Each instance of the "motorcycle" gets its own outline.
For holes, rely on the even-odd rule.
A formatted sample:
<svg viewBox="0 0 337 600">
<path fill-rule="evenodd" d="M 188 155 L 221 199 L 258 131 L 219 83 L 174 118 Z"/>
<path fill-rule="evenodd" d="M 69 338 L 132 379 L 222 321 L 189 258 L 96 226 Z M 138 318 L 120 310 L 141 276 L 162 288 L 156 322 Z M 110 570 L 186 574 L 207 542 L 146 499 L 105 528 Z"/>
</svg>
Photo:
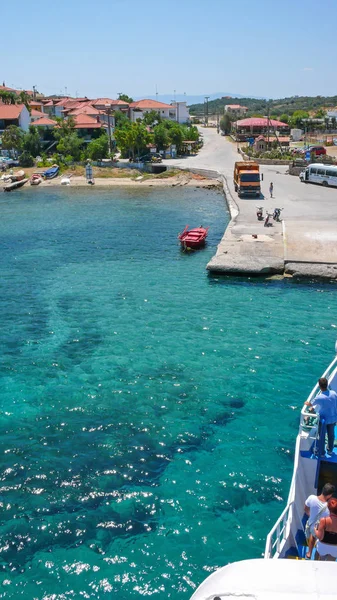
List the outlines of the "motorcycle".
<svg viewBox="0 0 337 600">
<path fill-rule="evenodd" d="M 281 210 L 282 212 L 283 208 L 275 208 L 273 214 L 273 220 L 280 222 L 281 219 L 280 218 Z"/>
<path fill-rule="evenodd" d="M 266 210 L 266 214 L 264 222 L 264 226 L 267 227 L 268 227 L 273 225 L 271 221 L 270 220 L 272 216 L 272 213 L 270 213 L 267 211 Z"/>
<path fill-rule="evenodd" d="M 257 219 L 260 221 L 263 220 L 263 207 L 257 206 L 256 207 L 257 211 L 256 212 Z"/>
</svg>

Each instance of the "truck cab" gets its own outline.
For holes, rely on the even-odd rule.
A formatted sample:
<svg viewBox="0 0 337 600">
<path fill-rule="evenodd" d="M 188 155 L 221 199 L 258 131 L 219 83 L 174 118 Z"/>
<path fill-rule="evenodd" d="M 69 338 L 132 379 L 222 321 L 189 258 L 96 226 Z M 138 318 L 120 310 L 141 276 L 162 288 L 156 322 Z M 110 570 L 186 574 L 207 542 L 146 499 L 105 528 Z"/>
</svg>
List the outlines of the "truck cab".
<svg viewBox="0 0 337 600">
<path fill-rule="evenodd" d="M 254 196 L 259 197 L 261 193 L 261 186 L 260 182 L 261 180 L 259 168 L 259 164 L 255 162 L 251 161 L 239 161 L 235 163 L 234 170 L 234 187 L 239 196 L 240 197 L 245 195 L 250 196 Z"/>
</svg>

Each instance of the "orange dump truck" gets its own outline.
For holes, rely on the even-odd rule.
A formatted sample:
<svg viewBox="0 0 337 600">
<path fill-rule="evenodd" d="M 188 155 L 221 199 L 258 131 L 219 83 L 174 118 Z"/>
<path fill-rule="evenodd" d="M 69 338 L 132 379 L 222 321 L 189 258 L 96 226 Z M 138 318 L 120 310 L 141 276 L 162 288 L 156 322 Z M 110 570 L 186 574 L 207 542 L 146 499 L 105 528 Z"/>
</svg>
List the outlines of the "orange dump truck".
<svg viewBox="0 0 337 600">
<path fill-rule="evenodd" d="M 235 191 L 238 193 L 239 197 L 246 195 L 259 197 L 261 192 L 259 164 L 255 162 L 251 161 L 240 161 L 235 163 L 234 170 L 234 183 Z"/>
</svg>

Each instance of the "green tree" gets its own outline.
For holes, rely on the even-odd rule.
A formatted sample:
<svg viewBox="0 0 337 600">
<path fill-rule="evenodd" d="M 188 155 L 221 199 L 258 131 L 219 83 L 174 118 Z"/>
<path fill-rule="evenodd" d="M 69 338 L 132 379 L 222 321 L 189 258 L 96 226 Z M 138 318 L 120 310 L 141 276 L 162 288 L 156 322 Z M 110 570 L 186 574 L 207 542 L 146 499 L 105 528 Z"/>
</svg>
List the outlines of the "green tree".
<svg viewBox="0 0 337 600">
<path fill-rule="evenodd" d="M 182 127 L 177 123 L 175 122 L 165 121 L 165 125 L 168 129 L 169 136 L 171 144 L 172 144 L 176 145 L 177 153 L 180 153 L 182 149 L 182 143 L 184 139 Z"/>
<path fill-rule="evenodd" d="M 227 135 L 230 133 L 231 129 L 231 120 L 229 115 L 225 113 L 221 119 L 220 122 L 220 129 Z"/>
<path fill-rule="evenodd" d="M 137 151 L 138 156 L 145 153 L 147 149 L 146 146 L 150 141 L 150 136 L 145 126 L 142 122 L 138 122 L 132 123 L 128 122 L 124 127 L 116 128 L 114 134 L 117 145 L 124 157 L 130 156 L 135 157 L 135 149 Z"/>
<path fill-rule="evenodd" d="M 4 149 L 13 150 L 19 151 L 22 147 L 24 135 L 23 131 L 18 127 L 14 125 L 11 125 L 7 127 L 2 135 L 2 146 Z"/>
<path fill-rule="evenodd" d="M 63 156 L 71 156 L 75 162 L 76 161 L 80 160 L 82 148 L 84 142 L 79 137 L 76 133 L 71 133 L 59 139 L 59 141 L 56 147 L 57 151 Z"/>
<path fill-rule="evenodd" d="M 152 127 L 152 126 L 161 122 L 161 117 L 159 113 L 155 110 L 152 110 L 147 113 L 144 113 L 143 120 L 142 120 L 144 124 L 149 126 Z"/>
<path fill-rule="evenodd" d="M 126 94 L 122 93 L 119 94 L 119 99 L 129 104 L 131 104 L 134 100 Z"/>
<path fill-rule="evenodd" d="M 303 128 L 303 119 L 308 119 L 309 117 L 309 113 L 303 110 L 296 110 L 293 114 L 289 121 L 290 126 L 293 128 Z"/>
<path fill-rule="evenodd" d="M 17 101 L 20 103 L 24 104 L 29 112 L 30 114 L 31 110 L 30 103 L 31 99 L 29 95 L 26 91 L 21 91 L 18 97 Z"/>
<path fill-rule="evenodd" d="M 157 150 L 165 150 L 170 144 L 170 139 L 168 131 L 166 127 L 161 123 L 160 123 L 154 127 L 154 142 L 157 147 Z"/>
<path fill-rule="evenodd" d="M 76 132 L 75 127 L 75 123 L 73 118 L 70 117 L 66 120 L 57 118 L 58 126 L 54 131 L 55 138 L 59 141 L 56 147 L 57 151 L 64 156 L 70 156 L 76 161 L 80 160 L 82 148 L 84 141 L 80 138 Z"/>
<path fill-rule="evenodd" d="M 23 139 L 22 145 L 23 151 L 35 157 L 41 154 L 41 143 L 40 136 L 38 132 L 38 128 L 33 126 L 29 126 L 29 131 L 24 134 Z"/>
<path fill-rule="evenodd" d="M 105 133 L 96 139 L 91 141 L 88 145 L 87 149 L 87 153 L 89 157 L 93 160 L 98 161 L 96 160 L 101 160 L 108 157 L 109 151 L 108 135 Z"/>
<path fill-rule="evenodd" d="M 326 114 L 326 112 L 321 108 L 315 113 L 314 118 L 320 118 L 318 119 L 325 118 Z"/>
<path fill-rule="evenodd" d="M 20 156 L 19 161 L 20 166 L 28 168 L 34 166 L 34 159 L 32 155 L 28 152 L 24 150 Z"/>
<path fill-rule="evenodd" d="M 0 90 L 0 101 L 8 105 L 17 103 L 16 102 L 17 97 L 16 94 L 13 92 L 12 92 L 5 90 Z"/>
<path fill-rule="evenodd" d="M 279 118 L 280 121 L 288 124 L 290 118 L 288 114 L 284 113 L 285 114 L 281 114 Z"/>
<path fill-rule="evenodd" d="M 181 125 L 182 130 L 183 134 L 183 139 L 185 140 L 198 141 L 200 136 L 199 137 L 199 132 L 197 127 L 193 125 L 191 126 Z"/>
<path fill-rule="evenodd" d="M 129 119 L 125 113 L 121 111 L 116 111 L 115 114 L 115 128 L 121 128 L 125 126 L 130 124 L 130 120 Z"/>
<path fill-rule="evenodd" d="M 145 125 L 142 123 L 132 123 L 132 135 L 134 136 L 135 146 L 137 150 L 137 155 L 140 156 L 147 151 L 147 145 L 150 141 L 150 136 L 147 130 Z"/>
</svg>

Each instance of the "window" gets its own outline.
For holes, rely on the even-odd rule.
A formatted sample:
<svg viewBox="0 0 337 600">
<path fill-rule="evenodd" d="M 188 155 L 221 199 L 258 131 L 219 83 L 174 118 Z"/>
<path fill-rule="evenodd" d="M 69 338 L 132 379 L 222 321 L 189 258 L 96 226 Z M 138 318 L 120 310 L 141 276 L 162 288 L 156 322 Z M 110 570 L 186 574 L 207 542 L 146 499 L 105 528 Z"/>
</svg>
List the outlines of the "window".
<svg viewBox="0 0 337 600">
<path fill-rule="evenodd" d="M 316 175 L 317 173 L 317 169 L 315 168 L 311 168 L 310 173 L 311 174 Z"/>
<path fill-rule="evenodd" d="M 249 174 L 247 173 L 241 175 L 241 181 L 244 182 L 259 182 L 260 180 L 260 175 L 257 173 L 253 173 Z"/>
<path fill-rule="evenodd" d="M 332 177 L 337 177 L 337 171 L 330 169 L 332 170 L 327 169 L 326 174 L 327 176 Z"/>
<path fill-rule="evenodd" d="M 321 176 L 325 176 L 325 169 L 317 169 L 317 174 Z"/>
</svg>

